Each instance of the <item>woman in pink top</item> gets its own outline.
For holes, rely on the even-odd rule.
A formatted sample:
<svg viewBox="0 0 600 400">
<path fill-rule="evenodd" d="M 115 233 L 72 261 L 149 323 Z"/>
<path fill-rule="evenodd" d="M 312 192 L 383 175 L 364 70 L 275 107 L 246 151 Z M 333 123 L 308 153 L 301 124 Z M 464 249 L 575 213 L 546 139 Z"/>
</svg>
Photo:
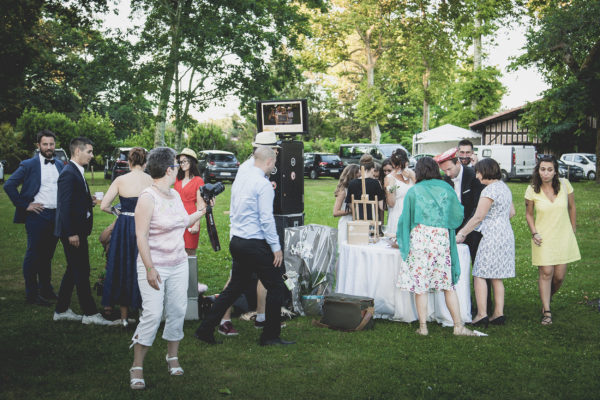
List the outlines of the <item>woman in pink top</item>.
<svg viewBox="0 0 600 400">
<path fill-rule="evenodd" d="M 142 311 L 139 323 L 133 337 L 134 357 L 133 365 L 130 371 L 130 389 L 144 389 L 143 368 L 144 357 L 155 338 L 164 310 L 166 319 L 162 337 L 167 341 L 167 353 L 166 358 L 169 374 L 174 375 L 183 375 L 183 370 L 179 364 L 177 356 L 179 343 L 183 336 L 183 324 L 187 306 L 188 272 L 187 255 L 182 237 L 186 228 L 196 223 L 206 212 L 206 204 L 201 200 L 197 211 L 188 215 L 179 194 L 171 188 L 175 181 L 179 166 L 176 160 L 176 152 L 170 148 L 163 147 L 152 150 L 148 155 L 147 168 L 154 184 L 141 193 L 135 210 L 135 220 L 137 243 L 139 253 L 137 264 L 138 282 L 142 299 Z"/>
</svg>

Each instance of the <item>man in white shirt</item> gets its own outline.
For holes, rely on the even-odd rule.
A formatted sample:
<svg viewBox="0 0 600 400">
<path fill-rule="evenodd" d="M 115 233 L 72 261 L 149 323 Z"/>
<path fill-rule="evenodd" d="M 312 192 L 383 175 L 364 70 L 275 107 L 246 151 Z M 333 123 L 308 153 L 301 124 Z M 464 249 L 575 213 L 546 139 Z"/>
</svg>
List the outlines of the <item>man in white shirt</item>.
<svg viewBox="0 0 600 400">
<path fill-rule="evenodd" d="M 68 320 L 80 321 L 84 324 L 108 325 L 112 323 L 104 318 L 97 311 L 97 307 L 91 293 L 89 278 L 90 272 L 88 237 L 91 233 L 93 224 L 93 199 L 84 175 L 84 166 L 88 165 L 93 157 L 93 144 L 88 138 L 80 137 L 72 140 L 70 144 L 71 159 L 63 169 L 58 180 L 58 205 L 56 214 L 55 235 L 60 238 L 64 249 L 67 264 L 60 288 L 53 318 L 54 321 Z M 77 294 L 81 310 L 83 315 L 76 314 L 69 308 L 74 287 L 77 287 Z"/>
<path fill-rule="evenodd" d="M 266 319 L 264 328 L 260 338 L 260 345 L 287 345 L 295 343 L 280 339 L 280 312 L 285 288 L 279 268 L 282 263 L 283 255 L 276 230 L 273 209 L 274 191 L 267 177 L 275 167 L 276 153 L 268 147 L 259 147 L 254 154 L 254 165 L 245 172 L 244 179 L 237 179 L 232 186 L 230 214 L 232 239 L 229 245 L 233 261 L 231 281 L 217 299 L 210 312 L 196 332 L 196 337 L 204 342 L 215 344 L 213 332 L 227 309 L 250 283 L 252 273 L 256 273 L 267 290 L 266 307 Z"/>
<path fill-rule="evenodd" d="M 477 207 L 480 195 L 484 185 L 476 178 L 473 168 L 463 166 L 458 157 L 457 158 L 458 148 L 453 148 L 434 158 L 445 175 L 444 179 L 453 186 L 459 200 L 464 208 L 464 217 L 463 222 L 457 231 L 472 217 Z M 481 233 L 474 231 L 467 236 L 465 242 L 469 247 L 472 260 L 474 260 L 479 242 L 481 238 Z"/>
<path fill-rule="evenodd" d="M 14 219 L 14 223 L 24 223 L 27 234 L 27 248 L 23 264 L 23 273 L 25 282 L 26 298 L 26 303 L 43 306 L 50 306 L 50 301 L 58 299 L 51 285 L 51 263 L 58 239 L 54 236 L 55 214 L 57 206 L 57 182 L 59 174 L 63 167 L 63 163 L 54 156 L 56 136 L 52 131 L 44 130 L 37 134 L 37 145 L 39 152 L 30 159 L 23 161 L 18 168 L 5 183 L 4 189 L 16 208 Z"/>
</svg>

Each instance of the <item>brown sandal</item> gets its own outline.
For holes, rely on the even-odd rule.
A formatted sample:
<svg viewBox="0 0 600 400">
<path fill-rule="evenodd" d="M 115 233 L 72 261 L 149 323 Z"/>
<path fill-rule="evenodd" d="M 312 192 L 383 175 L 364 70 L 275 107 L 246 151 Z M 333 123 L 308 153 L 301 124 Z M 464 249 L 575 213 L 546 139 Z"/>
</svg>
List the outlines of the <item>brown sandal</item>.
<svg viewBox="0 0 600 400">
<path fill-rule="evenodd" d="M 547 325 L 551 325 L 552 323 L 552 315 L 550 310 L 543 310 L 542 315 L 543 313 L 543 317 L 541 321 L 541 324 L 546 326 Z"/>
</svg>

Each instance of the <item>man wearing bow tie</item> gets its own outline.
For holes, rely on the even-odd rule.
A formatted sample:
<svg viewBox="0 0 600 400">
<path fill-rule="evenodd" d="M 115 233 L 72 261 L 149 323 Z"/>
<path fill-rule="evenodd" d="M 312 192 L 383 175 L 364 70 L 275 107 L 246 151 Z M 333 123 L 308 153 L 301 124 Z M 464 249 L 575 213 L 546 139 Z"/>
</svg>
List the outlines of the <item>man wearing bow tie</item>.
<svg viewBox="0 0 600 400">
<path fill-rule="evenodd" d="M 40 152 L 30 159 L 23 161 L 4 185 L 4 189 L 16 208 L 14 219 L 14 223 L 24 223 L 27 234 L 27 248 L 23 264 L 23 273 L 25 282 L 26 298 L 27 303 L 44 306 L 49 306 L 51 300 L 58 299 L 51 285 L 51 263 L 58 239 L 54 236 L 55 215 L 57 204 L 57 182 L 59 174 L 63 167 L 62 162 L 54 157 L 56 135 L 49 130 L 43 130 L 37 134 L 37 146 Z"/>
</svg>

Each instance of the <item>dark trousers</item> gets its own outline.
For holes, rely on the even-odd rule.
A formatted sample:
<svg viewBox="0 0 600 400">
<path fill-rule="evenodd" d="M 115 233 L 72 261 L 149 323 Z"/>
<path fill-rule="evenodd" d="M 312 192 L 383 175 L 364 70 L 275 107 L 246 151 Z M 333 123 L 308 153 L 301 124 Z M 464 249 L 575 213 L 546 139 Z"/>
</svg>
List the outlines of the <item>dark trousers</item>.
<svg viewBox="0 0 600 400">
<path fill-rule="evenodd" d="M 230 251 L 233 259 L 232 268 L 232 273 L 230 282 L 217 299 L 211 310 L 198 329 L 198 331 L 205 331 L 212 332 L 219 323 L 226 311 L 240 295 L 248 285 L 253 285 L 252 275 L 254 272 L 267 290 L 265 318 L 266 316 L 265 326 L 261 335 L 261 340 L 267 340 L 279 337 L 281 328 L 280 313 L 285 288 L 281 274 L 280 269 L 273 266 L 274 257 L 270 247 L 265 240 L 253 239 L 244 239 L 234 236 L 230 243 Z"/>
<path fill-rule="evenodd" d="M 86 315 L 92 315 L 98 313 L 91 291 L 89 278 L 90 272 L 89 254 L 87 237 L 79 234 L 79 247 L 75 247 L 69 244 L 68 238 L 61 238 L 67 262 L 66 270 L 61 283 L 56 306 L 56 312 L 59 313 L 65 312 L 69 307 L 74 286 L 76 289 L 79 302 L 82 312 Z"/>
<path fill-rule="evenodd" d="M 25 226 L 27 234 L 27 248 L 23 264 L 23 272 L 25 283 L 26 296 L 31 299 L 36 297 L 39 294 L 43 295 L 51 293 L 53 290 L 51 283 L 51 263 L 55 250 L 58 238 L 54 236 L 55 216 L 55 210 L 45 209 L 39 214 L 30 211 L 26 216 Z"/>
</svg>

